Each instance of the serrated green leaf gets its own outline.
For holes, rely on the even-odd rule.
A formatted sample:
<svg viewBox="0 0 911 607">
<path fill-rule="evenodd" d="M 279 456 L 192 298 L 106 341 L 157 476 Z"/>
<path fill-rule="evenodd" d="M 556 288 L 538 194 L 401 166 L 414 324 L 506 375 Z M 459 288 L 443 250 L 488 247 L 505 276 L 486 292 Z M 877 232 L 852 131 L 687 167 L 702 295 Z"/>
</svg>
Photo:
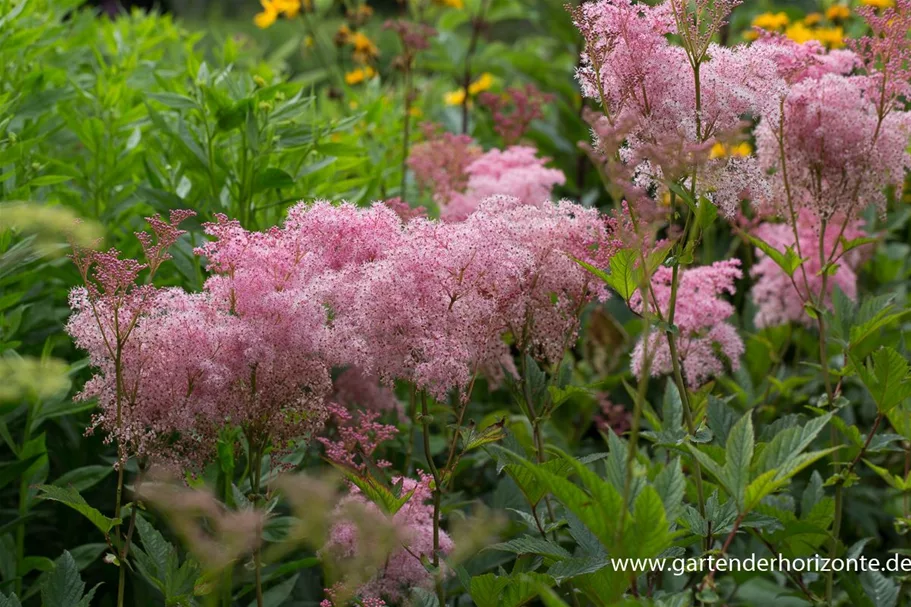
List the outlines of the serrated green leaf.
<svg viewBox="0 0 911 607">
<path fill-rule="evenodd" d="M 486 547 L 485 550 L 497 550 L 514 553 L 518 555 L 529 554 L 535 554 L 559 559 L 568 558 L 571 556 L 569 552 L 558 544 L 542 538 L 528 535 L 526 536 Z"/>
<path fill-rule="evenodd" d="M 57 501 L 66 505 L 75 510 L 84 516 L 106 535 L 110 531 L 118 521 L 103 515 L 96 509 L 87 504 L 79 492 L 72 488 L 64 488 L 51 485 L 39 485 L 39 498 Z"/>
<path fill-rule="evenodd" d="M 55 561 L 54 570 L 43 579 L 40 589 L 41 598 L 43 607 L 88 607 L 96 591 L 97 586 L 85 594 L 85 584 L 81 578 L 75 561 L 69 552 L 64 551 L 63 555 Z"/>
<path fill-rule="evenodd" d="M 883 347 L 873 353 L 865 365 L 855 360 L 855 367 L 859 376 L 873 398 L 879 410 L 884 414 L 911 396 L 911 378 L 909 378 L 909 365 L 907 361 L 898 351 L 890 347 Z"/>
</svg>

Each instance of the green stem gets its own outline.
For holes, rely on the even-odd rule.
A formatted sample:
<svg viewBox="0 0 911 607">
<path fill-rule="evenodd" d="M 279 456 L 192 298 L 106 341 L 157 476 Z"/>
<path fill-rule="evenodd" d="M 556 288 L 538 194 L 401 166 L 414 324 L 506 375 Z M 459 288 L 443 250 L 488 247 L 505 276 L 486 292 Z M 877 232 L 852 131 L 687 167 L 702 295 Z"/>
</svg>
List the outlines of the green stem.
<svg viewBox="0 0 911 607">
<path fill-rule="evenodd" d="M 440 549 L 440 520 L 442 489 L 442 484 L 438 469 L 434 463 L 430 443 L 430 425 L 431 419 L 429 413 L 426 394 L 422 390 L 421 397 L 421 419 L 423 430 L 423 442 L 424 452 L 434 483 L 432 494 L 433 500 L 433 546 L 432 563 L 434 567 L 434 573 L 435 587 L 440 607 L 446 606 L 445 597 L 445 590 L 443 586 L 439 559 Z"/>
<path fill-rule="evenodd" d="M 260 493 L 261 487 L 262 457 L 263 459 L 264 445 L 254 441 L 250 441 L 248 436 L 248 440 L 251 450 L 251 491 L 255 504 L 258 506 L 262 505 L 262 501 Z M 264 599 L 262 585 L 262 576 L 261 572 L 262 568 L 261 549 L 257 540 L 257 545 L 253 553 L 255 585 L 256 599 L 257 607 L 264 607 Z M 261 536 L 262 529 L 258 529 L 258 535 Z"/>
</svg>

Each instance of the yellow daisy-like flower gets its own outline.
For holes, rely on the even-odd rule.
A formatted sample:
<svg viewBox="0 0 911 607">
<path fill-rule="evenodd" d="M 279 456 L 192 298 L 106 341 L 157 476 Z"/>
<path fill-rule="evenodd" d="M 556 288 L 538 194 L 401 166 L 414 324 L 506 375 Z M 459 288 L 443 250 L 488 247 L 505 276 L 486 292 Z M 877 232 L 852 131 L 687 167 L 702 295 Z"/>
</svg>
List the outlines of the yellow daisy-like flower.
<svg viewBox="0 0 911 607">
<path fill-rule="evenodd" d="M 279 16 L 280 10 L 272 0 L 260 0 L 263 10 L 254 16 L 254 24 L 261 29 L 265 29 L 273 25 Z"/>
<path fill-rule="evenodd" d="M 790 39 L 800 44 L 816 39 L 814 35 L 814 30 L 808 27 L 803 22 L 797 22 L 789 26 L 785 31 L 785 36 Z"/>
<path fill-rule="evenodd" d="M 458 89 L 458 90 L 449 92 L 444 95 L 444 101 L 447 105 L 456 106 L 464 104 L 466 94 L 464 89 Z"/>
<path fill-rule="evenodd" d="M 441 6 L 458 9 L 463 9 L 464 5 L 463 0 L 434 0 L 434 3 Z"/>
<path fill-rule="evenodd" d="M 842 27 L 832 27 L 830 28 L 818 28 L 814 30 L 815 34 L 815 39 L 821 42 L 828 47 L 832 49 L 842 48 L 845 46 L 844 41 L 844 32 Z"/>
<path fill-rule="evenodd" d="M 894 7 L 894 0 L 861 0 L 861 3 L 867 6 L 872 6 L 880 9 Z"/>
<path fill-rule="evenodd" d="M 493 76 L 489 73 L 485 72 L 476 80 L 469 85 L 468 90 L 470 95 L 474 96 L 486 90 L 490 89 L 494 82 Z"/>
<path fill-rule="evenodd" d="M 804 23 L 809 26 L 813 26 L 819 23 L 822 20 L 823 14 L 816 12 L 810 13 L 805 16 L 803 20 Z"/>
<path fill-rule="evenodd" d="M 825 15 L 830 21 L 843 20 L 849 18 L 851 13 L 849 6 L 837 4 L 827 8 Z"/>
<path fill-rule="evenodd" d="M 759 15 L 752 20 L 752 25 L 759 28 L 772 31 L 783 29 L 790 24 L 790 20 L 786 13 L 782 12 L 774 13 L 767 12 Z"/>
<path fill-rule="evenodd" d="M 347 84 L 352 85 L 358 84 L 374 77 L 376 74 L 375 70 L 369 66 L 362 68 L 357 68 L 345 74 L 345 80 Z"/>
<path fill-rule="evenodd" d="M 361 32 L 356 32 L 349 37 L 349 42 L 354 48 L 353 56 L 356 61 L 363 63 L 367 63 L 371 60 L 376 58 L 379 54 L 379 49 L 370 38 Z"/>
<path fill-rule="evenodd" d="M 480 93 L 489 89 L 493 86 L 495 80 L 492 74 L 485 72 L 468 86 L 468 98 L 476 96 Z M 447 105 L 461 105 L 465 103 L 466 93 L 464 87 L 457 90 L 444 94 L 444 100 Z"/>
<path fill-rule="evenodd" d="M 302 6 L 301 0 L 273 0 L 274 4 L 282 14 L 289 18 L 293 18 L 297 16 L 301 10 Z"/>
</svg>

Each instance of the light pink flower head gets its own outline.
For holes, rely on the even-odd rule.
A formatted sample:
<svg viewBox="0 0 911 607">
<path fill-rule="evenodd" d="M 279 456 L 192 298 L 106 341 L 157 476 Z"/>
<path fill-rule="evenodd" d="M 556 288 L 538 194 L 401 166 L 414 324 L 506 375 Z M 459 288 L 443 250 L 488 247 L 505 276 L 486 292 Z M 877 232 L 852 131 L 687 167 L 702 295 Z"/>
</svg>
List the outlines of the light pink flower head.
<svg viewBox="0 0 911 607">
<path fill-rule="evenodd" d="M 723 374 L 727 365 L 736 370 L 740 365 L 739 360 L 744 351 L 744 344 L 735 327 L 725 321 L 734 314 L 734 306 L 722 297 L 726 293 L 732 296 L 735 291 L 734 282 L 742 276 L 739 259 L 732 259 L 705 266 L 687 268 L 680 272 L 674 323 L 678 330 L 677 346 L 686 382 L 692 388 L 697 388 L 713 377 Z M 648 354 L 651 359 L 650 373 L 653 377 L 672 373 L 672 362 L 667 338 L 663 333 L 651 332 L 648 344 Z M 661 266 L 652 276 L 652 289 L 655 301 L 648 304 L 652 312 L 659 311 L 667 319 L 671 294 L 672 269 Z M 640 339 L 632 353 L 631 366 L 634 375 L 641 375 L 644 366 L 645 342 Z M 641 313 L 644 307 L 638 290 L 629 303 L 633 309 Z"/>
</svg>

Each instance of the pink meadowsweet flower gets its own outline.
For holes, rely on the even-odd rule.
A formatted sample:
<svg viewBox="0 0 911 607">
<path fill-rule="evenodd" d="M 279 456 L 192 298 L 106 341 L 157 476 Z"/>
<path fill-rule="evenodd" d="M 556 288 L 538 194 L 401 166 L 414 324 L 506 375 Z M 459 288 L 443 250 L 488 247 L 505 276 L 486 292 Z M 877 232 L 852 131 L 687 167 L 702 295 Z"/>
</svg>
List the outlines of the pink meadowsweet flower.
<svg viewBox="0 0 911 607">
<path fill-rule="evenodd" d="M 348 346 L 348 362 L 358 365 L 367 373 L 377 375 L 387 383 L 397 378 L 407 380 L 439 397 L 454 389 L 463 388 L 480 369 L 503 357 L 507 349 L 500 338 L 503 328 L 499 307 L 506 297 L 516 292 L 527 260 L 523 254 L 509 247 L 510 243 L 488 240 L 470 226 L 417 219 L 408 223 L 400 244 L 383 258 L 364 267 L 357 281 L 335 307 L 334 330 Z"/>
<path fill-rule="evenodd" d="M 410 589 L 415 587 L 430 588 L 434 579 L 423 565 L 421 558 L 432 559 L 433 547 L 433 508 L 429 503 L 431 496 L 430 483 L 432 479 L 428 476 L 420 473 L 420 480 L 398 477 L 392 481 L 403 493 L 414 492 L 406 504 L 396 513 L 389 518 L 398 531 L 401 548 L 394 550 L 385 561 L 385 566 L 371 579 L 358 588 L 357 596 L 389 600 L 396 605 L 410 595 Z M 330 531 L 328 540 L 321 552 L 340 560 L 356 557 L 360 549 L 358 527 L 355 523 L 345 520 L 346 504 L 351 503 L 362 504 L 368 512 L 380 516 L 384 516 L 374 504 L 367 501 L 357 488 L 352 487 L 350 496 L 344 499 L 337 510 L 339 518 Z M 446 531 L 440 530 L 439 535 L 440 551 L 445 555 L 452 551 L 453 543 Z"/>
<path fill-rule="evenodd" d="M 491 112 L 494 129 L 501 138 L 506 146 L 514 145 L 519 142 L 534 120 L 543 118 L 543 105 L 553 101 L 553 95 L 543 93 L 531 84 L 527 84 L 523 87 L 510 87 L 502 94 L 487 92 L 482 93 L 479 97 L 480 102 Z"/>
<path fill-rule="evenodd" d="M 724 321 L 734 314 L 734 306 L 723 298 L 723 293 L 734 294 L 734 282 L 742 276 L 739 259 L 730 259 L 707 266 L 691 267 L 680 271 L 674 323 L 678 330 L 677 346 L 684 376 L 688 385 L 695 389 L 713 377 L 723 374 L 726 364 L 735 370 L 740 367 L 739 359 L 744 351 L 744 345 L 735 327 Z M 651 360 L 650 374 L 655 377 L 672 373 L 672 362 L 667 337 L 662 333 L 651 332 L 647 349 Z M 671 295 L 672 268 L 660 267 L 652 276 L 652 289 L 654 300 L 649 304 L 651 313 L 659 312 L 667 320 Z M 631 355 L 631 369 L 636 376 L 642 373 L 644 362 L 644 342 L 640 339 Z M 643 310 L 643 302 L 638 291 L 630 301 L 631 308 L 640 314 Z"/>
<path fill-rule="evenodd" d="M 911 97 L 911 41 L 908 36 L 911 31 L 911 0 L 896 0 L 894 7 L 888 7 L 880 11 L 871 6 L 860 7 L 856 12 L 865 19 L 870 29 L 870 35 L 849 41 L 849 45 L 860 58 L 865 70 L 867 94 L 873 99 L 878 108 L 878 113 L 885 114 L 901 107 L 900 99 Z"/>
<path fill-rule="evenodd" d="M 829 221 L 837 214 L 855 217 L 870 203 L 883 210 L 886 200 L 884 189 L 886 185 L 902 183 L 906 169 L 911 169 L 911 156 L 906 149 L 911 132 L 911 113 L 894 111 L 880 118 L 873 101 L 866 96 L 862 79 L 828 73 L 817 80 L 805 79 L 791 86 L 781 106 L 784 113 L 773 117 L 764 116 L 756 130 L 759 160 L 764 171 L 771 172 L 771 200 L 769 206 L 789 219 L 788 188 L 793 209 L 808 209 L 821 221 Z"/>
<path fill-rule="evenodd" d="M 744 116 L 759 114 L 776 98 L 770 98 L 769 90 L 782 87 L 774 61 L 743 46 L 728 48 L 710 42 L 712 33 L 721 27 L 734 2 L 697 2 L 694 8 L 700 15 L 700 28 L 695 28 L 690 7 L 676 2 L 666 2 L 651 6 L 624 0 L 602 0 L 581 5 L 572 15 L 586 43 L 578 76 L 584 94 L 599 101 L 604 118 L 586 118 L 593 128 L 594 144 L 590 153 L 621 188 L 623 196 L 638 208 L 650 190 L 663 197 L 670 182 L 688 189 L 695 173 L 695 194 L 711 197 L 725 215 L 734 215 L 742 199 L 757 196 L 753 189 L 764 187 L 761 171 L 751 158 L 714 157 L 709 153 L 715 143 L 726 143 L 740 139 L 745 128 Z M 672 45 L 666 35 L 680 33 L 684 46 Z M 696 57 L 699 62 L 699 90 L 692 65 Z"/>
<path fill-rule="evenodd" d="M 323 436 L 316 439 L 325 447 L 327 459 L 355 470 L 365 470 L 368 463 L 373 461 L 373 455 L 381 443 L 393 439 L 398 432 L 397 427 L 380 423 L 376 421 L 380 417 L 380 412 L 362 410 L 351 413 L 345 407 L 332 403 L 328 408 L 335 431 L 335 439 Z M 392 465 L 385 461 L 376 461 L 377 467 L 384 468 Z"/>
<path fill-rule="evenodd" d="M 832 294 L 837 286 L 849 299 L 857 299 L 857 271 L 869 253 L 869 246 L 861 246 L 844 252 L 843 241 L 849 241 L 867 236 L 859 220 L 851 220 L 842 228 L 843 221 L 834 221 L 827 225 L 821 253 L 819 235 L 820 227 L 818 219 L 808 210 L 803 210 L 799 217 L 797 230 L 800 246 L 800 253 L 806 260 L 801 268 L 794 273 L 793 280 L 769 257 L 757 249 L 758 261 L 750 271 L 756 281 L 750 293 L 758 309 L 755 320 L 756 327 L 761 328 L 794 322 L 809 325 L 815 321 L 805 312 L 804 304 L 811 300 L 819 302 L 821 298 L 824 306 L 830 306 Z M 765 222 L 753 229 L 754 234 L 778 250 L 783 252 L 788 246 L 797 251 L 793 227 L 786 223 L 771 223 Z M 822 283 L 820 253 L 827 259 L 833 259 L 837 265 L 835 272 L 826 278 L 826 293 L 822 293 Z"/>
<path fill-rule="evenodd" d="M 426 141 L 413 146 L 407 161 L 408 167 L 413 173 L 420 187 L 431 191 L 437 204 L 446 204 L 454 192 L 463 190 L 467 182 L 466 167 L 483 152 L 470 136 L 462 134 L 458 135 L 443 131 L 439 132 L 437 126 L 431 123 L 425 123 L 422 127 Z"/>
<path fill-rule="evenodd" d="M 500 306 L 505 325 L 521 350 L 547 362 L 558 363 L 575 338 L 582 309 L 592 300 L 605 300 L 609 295 L 604 284 L 576 263 L 575 258 L 601 268 L 608 267 L 610 259 L 623 244 L 616 237 L 616 222 L 591 209 L 566 201 L 530 206 L 515 198 L 493 196 L 483 201 L 477 211 L 465 222 L 471 231 L 481 234 L 481 242 L 502 242 L 511 248 L 513 260 L 523 259 L 522 281 L 502 290 L 507 295 Z"/>
<path fill-rule="evenodd" d="M 485 153 L 467 166 L 465 170 L 468 177 L 466 188 L 463 192 L 453 192 L 441 211 L 441 217 L 447 222 L 462 221 L 474 211 L 482 200 L 491 196 L 509 196 L 517 198 L 527 205 L 540 206 L 550 200 L 553 187 L 565 183 L 565 176 L 561 171 L 544 167 L 548 159 L 537 157 L 537 149 L 527 146 L 514 146 L 503 150 L 493 149 Z"/>
<path fill-rule="evenodd" d="M 209 430 L 208 418 L 217 415 L 217 400 L 226 388 L 226 370 L 216 357 L 218 351 L 229 339 L 221 315 L 206 295 L 185 293 L 178 289 L 155 290 L 150 296 L 129 337 L 120 349 L 121 373 L 121 409 L 118 424 L 116 366 L 98 332 L 96 317 L 106 324 L 113 313 L 107 303 L 96 303 L 93 311 L 84 290 L 76 289 L 71 296 L 72 315 L 67 327 L 77 346 L 89 352 L 91 363 L 99 371 L 85 386 L 78 398 L 97 398 L 100 411 L 94 418 L 90 431 L 100 427 L 106 432 L 108 441 L 115 440 L 131 455 L 157 458 L 167 463 L 195 468 L 212 455 L 215 437 Z"/>
</svg>

